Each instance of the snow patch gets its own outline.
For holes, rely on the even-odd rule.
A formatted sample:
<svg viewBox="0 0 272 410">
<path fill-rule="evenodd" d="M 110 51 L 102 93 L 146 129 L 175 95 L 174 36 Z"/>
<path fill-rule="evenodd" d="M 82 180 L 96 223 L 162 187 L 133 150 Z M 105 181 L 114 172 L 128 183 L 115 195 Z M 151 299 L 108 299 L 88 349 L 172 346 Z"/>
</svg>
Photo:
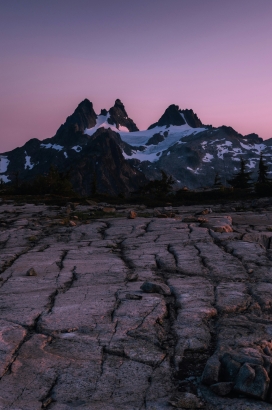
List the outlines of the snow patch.
<svg viewBox="0 0 272 410">
<path fill-rule="evenodd" d="M 7 183 L 11 181 L 6 175 L 0 175 L 0 181 L 4 181 L 2 182 Z"/>
<path fill-rule="evenodd" d="M 0 174 L 3 173 L 5 173 L 7 170 L 8 166 L 10 162 L 8 158 L 6 157 L 8 156 L 4 156 L 0 155 Z"/>
<path fill-rule="evenodd" d="M 229 152 L 229 150 L 226 146 L 225 148 L 225 145 L 218 145 L 217 148 L 217 154 L 218 158 L 222 159 L 223 161 L 224 157 L 224 153 L 225 154 Z"/>
<path fill-rule="evenodd" d="M 266 145 L 262 144 L 247 144 L 249 145 L 243 144 L 241 141 L 240 143 L 241 147 L 247 150 L 256 151 L 254 152 L 260 154 L 265 148 L 266 150 Z"/>
<path fill-rule="evenodd" d="M 185 115 L 182 113 L 180 113 L 180 114 L 187 125 L 187 122 L 185 118 Z"/>
<path fill-rule="evenodd" d="M 68 155 L 65 151 L 64 154 L 65 158 L 68 158 Z"/>
<path fill-rule="evenodd" d="M 206 153 L 203 159 L 203 162 L 211 162 L 211 161 L 214 157 L 212 154 Z"/>
<path fill-rule="evenodd" d="M 195 174 L 200 174 L 199 171 L 200 168 L 195 169 L 195 170 L 189 167 L 186 168 Z"/>
<path fill-rule="evenodd" d="M 71 148 L 77 152 L 77 153 L 81 152 L 82 148 L 81 146 L 77 145 L 78 146 L 74 146 Z"/>
<path fill-rule="evenodd" d="M 123 155 L 125 159 L 137 159 L 141 161 L 141 162 L 144 161 L 154 162 L 158 161 L 162 154 L 162 152 L 154 152 L 147 155 L 145 152 L 141 151 L 132 151 L 132 155 L 127 155 L 123 150 Z"/>
<path fill-rule="evenodd" d="M 31 157 L 27 155 L 27 152 L 25 151 L 26 156 L 25 157 L 25 163 L 24 167 L 25 169 L 29 169 L 29 170 L 33 169 L 33 168 L 35 164 L 31 164 Z"/>
<path fill-rule="evenodd" d="M 247 167 L 253 169 L 251 168 L 255 168 L 256 164 L 256 159 L 255 161 L 251 159 L 250 158 L 248 165 L 247 163 Z"/>
<path fill-rule="evenodd" d="M 50 148 L 54 149 L 58 151 L 60 151 L 65 147 L 55 144 L 47 143 L 49 144 L 41 144 L 40 146 L 43 148 L 49 149 Z"/>
</svg>

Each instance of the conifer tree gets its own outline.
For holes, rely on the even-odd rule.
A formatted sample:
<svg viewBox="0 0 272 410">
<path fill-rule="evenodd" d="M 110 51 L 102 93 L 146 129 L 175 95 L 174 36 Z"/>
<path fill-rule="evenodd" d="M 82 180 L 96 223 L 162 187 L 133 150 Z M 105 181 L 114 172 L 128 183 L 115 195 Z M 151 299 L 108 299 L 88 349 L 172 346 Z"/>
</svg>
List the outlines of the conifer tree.
<svg viewBox="0 0 272 410">
<path fill-rule="evenodd" d="M 269 178 L 268 177 L 268 167 L 265 163 L 263 158 L 263 154 L 261 152 L 260 157 L 258 173 L 258 178 L 257 182 L 260 183 L 266 183 L 270 182 Z"/>
<path fill-rule="evenodd" d="M 242 189 L 246 189 L 251 187 L 252 186 L 251 177 L 252 172 L 246 172 L 246 164 L 245 160 L 241 157 L 240 161 L 240 170 L 238 173 L 234 174 L 233 178 L 227 181 L 233 188 Z"/>
</svg>

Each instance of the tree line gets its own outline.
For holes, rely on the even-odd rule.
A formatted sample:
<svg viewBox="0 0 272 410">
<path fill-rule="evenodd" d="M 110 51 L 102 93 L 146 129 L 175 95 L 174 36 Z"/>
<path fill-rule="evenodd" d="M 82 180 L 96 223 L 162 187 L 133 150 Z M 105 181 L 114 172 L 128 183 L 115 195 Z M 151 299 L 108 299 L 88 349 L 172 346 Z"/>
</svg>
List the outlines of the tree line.
<svg viewBox="0 0 272 410">
<path fill-rule="evenodd" d="M 265 163 L 262 152 L 261 152 L 258 168 L 258 175 L 257 180 L 254 184 L 252 177 L 252 172 L 246 171 L 246 162 L 241 156 L 240 161 L 240 168 L 238 172 L 234 174 L 232 178 L 227 181 L 229 185 L 236 189 L 251 189 L 255 184 L 255 191 L 262 190 L 262 191 L 266 189 L 272 192 L 272 180 L 268 176 L 268 167 Z"/>
</svg>

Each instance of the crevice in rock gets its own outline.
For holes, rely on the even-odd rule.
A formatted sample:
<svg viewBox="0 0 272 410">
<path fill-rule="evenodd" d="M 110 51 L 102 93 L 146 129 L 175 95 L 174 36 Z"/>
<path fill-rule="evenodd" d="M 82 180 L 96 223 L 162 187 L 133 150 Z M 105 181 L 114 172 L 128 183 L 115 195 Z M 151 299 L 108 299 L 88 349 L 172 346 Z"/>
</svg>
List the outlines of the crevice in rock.
<svg viewBox="0 0 272 410">
<path fill-rule="evenodd" d="M 109 229 L 111 225 L 109 222 L 103 221 L 103 222 L 105 226 L 99 229 L 98 232 L 100 233 L 102 241 L 103 239 L 104 241 L 106 237 L 106 233 L 107 229 Z"/>
<path fill-rule="evenodd" d="M 70 281 L 66 282 L 64 288 L 62 289 L 62 293 L 66 293 L 73 285 L 74 283 L 77 279 L 76 267 L 75 265 L 72 271 L 72 277 Z"/>
<path fill-rule="evenodd" d="M 42 403 L 41 407 L 42 409 L 49 408 L 50 404 L 54 402 L 54 400 L 52 396 L 53 391 L 56 386 L 58 382 L 59 376 L 56 376 L 56 377 L 53 381 L 51 386 L 46 395 L 40 400 Z"/>
<path fill-rule="evenodd" d="M 111 322 L 115 321 L 114 320 L 114 316 L 116 311 L 120 305 L 121 304 L 121 300 L 118 297 L 118 293 L 120 289 L 118 289 L 115 293 L 115 299 L 116 299 L 113 309 L 111 313 Z"/>
<path fill-rule="evenodd" d="M 12 373 L 12 365 L 18 356 L 20 350 L 24 343 L 28 340 L 29 340 L 29 334 L 27 333 L 25 337 L 23 339 L 19 344 L 12 356 L 11 360 L 7 366 L 6 367 L 2 377 L 1 376 L 0 381 L 4 376 Z"/>
<path fill-rule="evenodd" d="M 172 246 L 172 245 L 169 244 L 167 247 L 167 251 L 173 256 L 175 263 L 176 268 L 178 268 L 178 258 Z"/>
<path fill-rule="evenodd" d="M 0 274 L 2 274 L 6 269 L 11 267 L 18 258 L 25 254 L 29 252 L 32 247 L 27 247 L 26 249 L 21 252 L 15 255 L 15 257 L 10 259 L 9 261 L 5 262 L 1 269 L 0 270 Z"/>
<path fill-rule="evenodd" d="M 56 290 L 50 295 L 49 296 L 49 302 L 46 307 L 48 309 L 47 313 L 50 314 L 52 312 L 53 306 L 54 308 L 56 298 L 58 294 L 58 290 Z"/>
<path fill-rule="evenodd" d="M 64 264 L 63 263 L 68 253 L 68 250 L 64 250 L 62 253 L 60 261 L 56 262 L 56 264 L 59 268 L 61 271 L 64 267 Z"/>
</svg>

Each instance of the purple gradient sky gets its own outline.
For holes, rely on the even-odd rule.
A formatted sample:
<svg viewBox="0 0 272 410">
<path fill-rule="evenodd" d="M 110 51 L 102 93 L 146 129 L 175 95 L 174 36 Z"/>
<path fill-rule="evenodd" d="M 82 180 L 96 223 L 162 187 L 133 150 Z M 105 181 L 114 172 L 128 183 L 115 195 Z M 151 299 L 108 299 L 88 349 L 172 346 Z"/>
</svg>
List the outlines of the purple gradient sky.
<svg viewBox="0 0 272 410">
<path fill-rule="evenodd" d="M 146 128 L 160 117 L 169 104 L 175 103 L 182 108 L 193 108 L 203 122 L 217 126 L 224 124 L 231 126 L 243 134 L 255 132 L 265 139 L 272 137 L 272 0 L 266 0 L 109 0 L 7 0 L 0 0 L 0 152 L 12 149 L 35 137 L 41 139 L 53 136 L 57 129 L 74 110 L 80 101 L 86 98 L 91 100 L 97 113 L 103 108 L 109 109 L 117 97 L 122 100 L 130 117 L 134 120 L 140 129 Z"/>
</svg>

